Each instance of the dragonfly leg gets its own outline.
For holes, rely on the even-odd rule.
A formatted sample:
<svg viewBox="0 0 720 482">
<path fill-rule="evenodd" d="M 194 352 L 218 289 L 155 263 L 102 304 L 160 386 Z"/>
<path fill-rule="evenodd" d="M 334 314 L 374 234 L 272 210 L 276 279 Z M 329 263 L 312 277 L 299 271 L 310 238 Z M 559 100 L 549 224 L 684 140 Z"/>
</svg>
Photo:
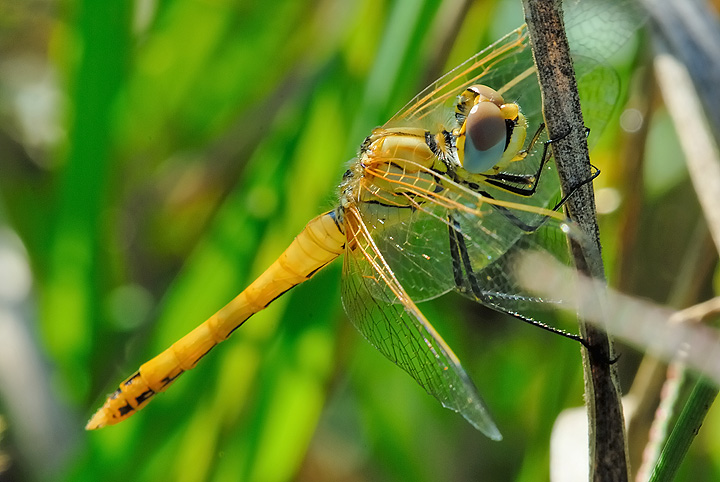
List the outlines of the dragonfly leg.
<svg viewBox="0 0 720 482">
<path fill-rule="evenodd" d="M 449 234 L 450 250 L 453 262 L 453 271 L 455 282 L 459 291 L 463 293 L 470 294 L 479 302 L 499 312 L 504 313 L 522 321 L 547 331 L 578 342 L 588 349 L 592 349 L 588 341 L 578 335 L 556 328 L 507 308 L 500 305 L 494 299 L 509 297 L 501 293 L 487 292 L 481 288 L 469 257 L 466 244 L 458 222 L 453 216 L 449 216 Z M 525 297 L 511 295 L 510 297 L 517 299 L 526 299 Z"/>
<path fill-rule="evenodd" d="M 486 182 L 496 187 L 521 196 L 528 197 L 532 196 L 536 191 L 542 172 L 549 158 L 548 153 L 549 146 L 554 142 L 568 136 L 566 134 L 556 139 L 550 139 L 544 142 L 543 151 L 540 164 L 537 170 L 534 174 L 514 174 L 501 172 L 487 176 Z M 524 158 L 530 150 L 534 147 L 545 128 L 545 124 L 541 123 L 527 147 L 518 155 Z M 516 186 L 516 184 L 525 184 L 529 186 L 525 188 Z"/>
<path fill-rule="evenodd" d="M 534 225 L 528 224 L 521 220 L 510 210 L 502 206 L 494 206 L 501 214 L 523 231 L 529 234 L 535 232 L 544 225 L 545 220 L 540 221 L 539 223 Z M 567 201 L 574 194 L 583 186 L 593 181 L 601 172 L 597 167 L 591 164 L 591 166 L 594 170 L 590 177 L 576 185 L 559 200 L 552 209 L 554 211 L 558 211 Z M 485 191 L 479 191 L 479 194 L 490 199 L 495 199 L 494 197 Z"/>
<path fill-rule="evenodd" d="M 451 215 L 448 217 L 449 223 L 449 234 L 450 238 L 449 242 L 453 266 L 453 274 L 456 285 L 461 292 L 466 293 L 472 293 L 477 299 L 480 288 L 472 266 L 458 221 Z"/>
<path fill-rule="evenodd" d="M 574 194 L 583 186 L 593 181 L 597 177 L 598 177 L 601 171 L 595 166 L 591 163 L 591 167 L 595 171 L 591 173 L 590 177 L 584 180 L 577 185 L 568 191 L 553 208 L 553 211 L 556 211 L 565 204 L 570 197 Z"/>
<path fill-rule="evenodd" d="M 533 225 L 528 224 L 523 221 L 509 209 L 503 206 L 497 205 L 492 206 L 497 210 L 512 223 L 527 234 L 530 234 L 536 231 L 545 224 L 545 220 Z M 494 197 L 485 191 L 479 191 L 479 194 L 490 199 L 495 200 Z"/>
<path fill-rule="evenodd" d="M 533 318 L 526 316 L 493 303 L 486 303 L 485 304 L 495 310 L 513 317 L 524 322 L 542 329 L 551 333 L 556 334 L 568 339 L 578 342 L 589 350 L 593 350 L 593 348 L 587 340 L 581 336 L 546 324 Z M 611 360 L 608 360 L 608 363 L 615 363 Z"/>
<path fill-rule="evenodd" d="M 590 352 L 609 365 L 613 365 L 620 359 L 620 355 L 611 358 L 606 355 L 600 347 L 591 344 L 588 340 L 577 334 L 571 333 L 561 329 L 553 327 L 535 319 L 521 314 L 490 301 L 482 300 L 483 304 L 491 308 L 549 332 L 556 334 L 568 339 L 578 342 Z M 506 296 L 497 292 L 493 297 L 500 298 Z"/>
<path fill-rule="evenodd" d="M 534 174 L 525 174 L 525 175 L 506 173 L 502 172 L 487 176 L 486 182 L 493 186 L 524 197 L 530 197 L 536 193 L 541 174 L 549 159 L 549 146 L 553 143 L 563 139 L 569 135 L 569 131 L 558 137 L 543 142 L 543 152 L 540 164 L 537 170 Z M 599 170 L 593 166 L 596 172 L 587 180 L 574 188 L 556 205 L 555 210 L 562 206 L 573 193 L 583 185 L 593 180 L 599 174 Z M 527 147 L 521 153 L 524 157 L 531 150 L 538 140 L 545 127 L 543 122 L 539 127 Z M 589 134 L 590 130 L 586 126 L 585 131 L 586 138 Z M 519 187 L 515 184 L 526 184 L 530 187 Z"/>
</svg>

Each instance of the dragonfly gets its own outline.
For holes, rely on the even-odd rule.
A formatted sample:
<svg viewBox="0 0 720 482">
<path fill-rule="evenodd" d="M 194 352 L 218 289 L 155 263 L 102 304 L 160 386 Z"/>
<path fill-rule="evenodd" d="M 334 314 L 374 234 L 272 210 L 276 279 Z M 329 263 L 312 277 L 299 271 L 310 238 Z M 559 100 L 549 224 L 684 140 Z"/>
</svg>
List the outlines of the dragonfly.
<svg viewBox="0 0 720 482">
<path fill-rule="evenodd" d="M 511 253 L 521 249 L 549 249 L 547 240 L 564 238 L 569 222 L 553 207 L 560 189 L 548 151 L 547 135 L 542 128 L 540 94 L 525 27 L 520 27 L 450 71 L 416 96 L 383 126 L 374 129 L 364 142 L 339 184 L 337 208 L 313 218 L 274 263 L 231 302 L 123 381 L 85 426 L 88 431 L 123 421 L 147 405 L 158 393 L 163 392 L 252 316 L 341 256 L 343 260 L 341 296 L 349 320 L 376 349 L 405 371 L 444 406 L 455 411 L 491 439 L 502 439 L 483 399 L 453 351 L 417 306 L 453 290 L 494 309 L 519 316 L 525 305 L 542 305 L 544 301 L 524 294 L 510 272 Z M 608 112 L 613 103 L 600 102 Z M 597 68 L 585 70 L 596 77 Z M 608 97 L 608 85 L 601 95 Z"/>
</svg>

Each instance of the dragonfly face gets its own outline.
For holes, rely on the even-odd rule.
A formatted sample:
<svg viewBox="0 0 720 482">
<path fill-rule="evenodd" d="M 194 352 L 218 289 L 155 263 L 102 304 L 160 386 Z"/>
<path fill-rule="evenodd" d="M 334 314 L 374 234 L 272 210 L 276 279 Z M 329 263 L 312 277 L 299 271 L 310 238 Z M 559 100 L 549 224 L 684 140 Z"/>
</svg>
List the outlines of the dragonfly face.
<svg viewBox="0 0 720 482">
<path fill-rule="evenodd" d="M 558 190 L 558 183 L 546 174 L 540 183 L 547 159 L 539 141 L 544 131 L 539 126 L 530 142 L 526 142 L 528 126 L 541 125 L 539 94 L 525 28 L 520 28 L 466 61 L 419 94 L 385 125 L 374 130 L 361 146 L 358 158 L 346 173 L 340 185 L 340 206 L 312 220 L 274 264 L 224 308 L 129 377 L 87 424 L 88 430 L 119 422 L 136 412 L 256 313 L 297 284 L 302 283 L 343 253 L 342 302 L 351 321 L 372 345 L 411 376 L 445 406 L 462 414 L 471 424 L 493 439 L 502 438 L 478 393 L 453 352 L 416 305 L 453 290 L 500 311 L 519 310 L 518 301 L 540 303 L 524 295 L 506 267 L 510 252 L 518 248 L 545 249 L 536 235 L 540 232 L 564 236 L 564 216 L 546 208 Z"/>
</svg>

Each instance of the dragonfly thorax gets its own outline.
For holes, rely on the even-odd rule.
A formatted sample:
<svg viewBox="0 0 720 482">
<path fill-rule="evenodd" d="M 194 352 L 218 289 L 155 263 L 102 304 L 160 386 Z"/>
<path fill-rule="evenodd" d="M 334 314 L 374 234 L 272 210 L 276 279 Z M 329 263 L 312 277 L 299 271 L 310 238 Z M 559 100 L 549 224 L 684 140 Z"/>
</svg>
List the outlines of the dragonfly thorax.
<svg viewBox="0 0 720 482">
<path fill-rule="evenodd" d="M 442 190 L 438 176 L 446 173 L 454 168 L 451 164 L 457 164 L 453 136 L 447 131 L 434 136 L 422 128 L 376 128 L 362 144 L 359 157 L 353 164 L 344 177 L 341 187 L 341 206 L 351 202 L 406 207 L 415 202 L 407 198 L 408 191 L 420 189 L 424 192 L 435 193 Z"/>
<path fill-rule="evenodd" d="M 442 183 L 442 176 L 447 175 L 452 179 L 473 183 L 482 181 L 486 175 L 498 173 L 511 162 L 525 157 L 520 153 L 526 139 L 527 122 L 516 103 L 505 103 L 501 95 L 491 88 L 474 84 L 458 97 L 455 115 L 459 127 L 438 127 L 434 132 L 418 127 L 377 127 L 365 140 L 361 146 L 358 158 L 344 175 L 341 187 L 341 205 L 355 202 L 404 207 L 418 204 L 417 195 L 410 199 L 407 193 L 420 188 L 429 198 L 445 189 Z"/>
<path fill-rule="evenodd" d="M 440 126 L 433 131 L 418 127 L 377 127 L 362 143 L 358 157 L 345 174 L 341 186 L 341 207 L 353 203 L 366 203 L 402 207 L 416 206 L 424 201 L 417 196 L 418 189 L 428 199 L 445 190 L 442 179 L 446 174 L 450 179 L 475 185 L 484 180 L 487 175 L 497 174 L 511 162 L 525 157 L 522 153 L 527 131 L 527 121 L 516 103 L 507 103 L 497 91 L 482 85 L 472 85 L 459 95 L 455 108 L 456 126 Z"/>
</svg>

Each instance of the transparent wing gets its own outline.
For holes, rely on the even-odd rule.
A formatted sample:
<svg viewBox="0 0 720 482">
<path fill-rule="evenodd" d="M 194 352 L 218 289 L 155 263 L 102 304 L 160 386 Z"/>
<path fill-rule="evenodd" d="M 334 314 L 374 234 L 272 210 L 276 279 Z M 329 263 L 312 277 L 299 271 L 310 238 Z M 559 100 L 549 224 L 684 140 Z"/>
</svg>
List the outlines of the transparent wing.
<svg viewBox="0 0 720 482">
<path fill-rule="evenodd" d="M 393 272 L 411 299 L 418 303 L 440 296 L 454 288 L 452 265 L 449 261 L 448 227 L 443 218 L 430 215 L 425 211 L 372 204 L 359 204 L 357 208 L 378 249 Z"/>
<path fill-rule="evenodd" d="M 527 28 L 524 24 L 476 54 L 444 75 L 420 92 L 386 123 L 385 127 L 423 127 L 431 130 L 439 124 L 447 127 L 454 122 L 453 110 L 456 97 L 470 86 L 476 84 L 484 84 L 498 91 L 509 102 L 516 102 L 521 106 L 531 125 L 542 122 L 540 98 L 536 72 L 530 48 Z M 566 13 L 566 20 L 583 107 L 583 113 L 591 130 L 601 132 L 619 98 L 619 82 L 615 73 L 606 62 L 628 39 L 643 22 L 646 17 L 636 3 L 626 0 L 614 0 L 602 3 L 590 1 L 570 6 Z"/>
<path fill-rule="evenodd" d="M 499 90 L 501 86 L 512 87 L 512 82 L 520 82 L 529 77 L 535 76 L 535 70 L 531 56 L 526 26 L 522 26 L 470 58 L 444 75 L 417 95 L 386 123 L 386 127 L 406 127 L 417 126 L 432 129 L 438 125 L 448 126 L 454 122 L 454 106 L 457 96 L 473 84 L 483 84 Z M 513 101 L 511 93 L 510 98 L 506 97 L 505 101 Z"/>
<path fill-rule="evenodd" d="M 414 303 L 430 299 L 453 289 L 491 307 L 513 311 L 544 301 L 524 294 L 513 277 L 511 268 L 514 251 L 527 249 L 554 250 L 574 228 L 561 215 L 546 208 L 559 199 L 559 185 L 554 173 L 544 172 L 536 193 L 518 203 L 518 195 L 483 182 L 463 182 L 403 159 L 363 159 L 364 174 L 360 189 L 367 189 L 368 195 L 358 194 L 354 199 L 373 199 L 365 203 L 350 204 L 344 209 L 347 242 L 342 291 L 344 308 L 357 328 L 379 351 L 410 374 L 425 389 L 447 407 L 457 411 L 492 439 L 501 437 L 476 390 L 454 354 Z M 433 134 L 459 127 L 455 115 L 456 97 L 473 84 L 485 84 L 501 93 L 507 102 L 517 102 L 528 122 L 530 136 L 542 125 L 541 97 L 524 25 L 474 56 L 427 87 L 386 123 L 385 128 L 421 128 Z M 596 140 L 617 103 L 619 90 L 617 75 L 601 61 L 609 52 L 597 55 L 589 49 L 575 61 L 585 121 Z M 541 135 L 521 162 L 510 163 L 507 173 L 533 176 L 541 162 L 545 135 Z M 554 170 L 550 162 L 546 170 Z"/>
<path fill-rule="evenodd" d="M 434 298 L 454 289 L 469 297 L 488 305 L 514 311 L 532 297 L 524 292 L 513 279 L 511 266 L 513 250 L 528 249 L 548 251 L 561 259 L 565 253 L 567 232 L 576 233 L 563 215 L 528 202 L 521 204 L 511 201 L 516 196 L 487 184 L 472 189 L 434 171 L 409 161 L 397 160 L 396 165 L 404 165 L 407 169 L 390 172 L 376 168 L 371 161 L 365 167 L 368 178 L 383 176 L 383 190 L 373 183 L 369 187 L 379 202 L 359 204 L 356 208 L 383 258 L 407 294 L 417 302 Z M 385 158 L 377 163 L 387 162 Z"/>
<path fill-rule="evenodd" d="M 492 439 L 499 440 L 501 436 L 476 389 L 453 352 L 420 311 L 399 282 L 376 245 L 360 213 L 352 206 L 345 211 L 345 221 L 347 240 L 342 286 L 342 298 L 345 309 L 354 325 L 373 346 L 409 374 L 430 394 L 440 401 L 444 406 L 460 413 L 474 426 Z"/>
<path fill-rule="evenodd" d="M 528 40 L 527 28 L 523 26 L 515 30 L 455 68 L 422 91 L 384 125 L 389 128 L 407 127 L 419 127 L 433 133 L 460 127 L 455 117 L 455 106 L 458 96 L 470 86 L 476 84 L 487 85 L 502 94 L 506 102 L 517 103 L 528 122 L 530 138 L 543 124 L 540 90 Z M 590 132 L 589 141 L 591 145 L 598 140 L 620 99 L 620 83 L 616 72 L 601 58 L 576 55 L 574 61 L 585 123 Z M 510 174 L 533 175 L 541 161 L 547 135 L 543 131 L 533 146 L 528 146 L 527 157 L 521 162 L 511 163 L 504 171 Z M 545 173 L 544 188 L 533 196 L 533 204 L 546 207 L 558 199 L 559 187 L 556 176 Z M 554 169 L 549 163 L 548 170 Z"/>
</svg>

